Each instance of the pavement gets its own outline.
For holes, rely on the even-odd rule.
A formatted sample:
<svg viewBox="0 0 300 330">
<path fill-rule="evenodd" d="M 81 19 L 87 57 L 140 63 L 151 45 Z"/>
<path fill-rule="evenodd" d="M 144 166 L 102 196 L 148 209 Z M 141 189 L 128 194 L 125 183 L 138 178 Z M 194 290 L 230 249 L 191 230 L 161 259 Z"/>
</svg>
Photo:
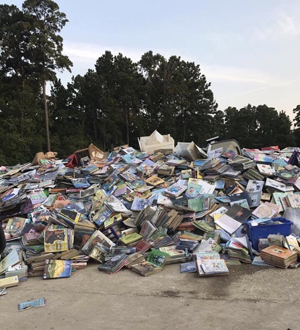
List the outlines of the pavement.
<svg viewBox="0 0 300 330">
<path fill-rule="evenodd" d="M 6 296 L 0 297 L 0 329 L 7 330 L 29 329 L 58 330 L 97 329 L 116 330 L 178 329 L 185 330 L 191 329 L 254 330 L 300 330 L 300 314 L 298 310 L 300 291 L 300 269 L 290 269 L 286 270 L 248 265 L 229 266 L 230 276 L 200 278 L 194 273 L 181 274 L 178 264 L 166 266 L 163 271 L 148 277 L 143 277 L 128 270 L 122 270 L 114 275 L 108 275 L 98 271 L 97 265 L 92 263 L 85 269 L 77 271 L 68 279 L 46 280 L 39 278 L 31 278 L 17 287 L 9 288 Z M 20 302 L 46 297 L 46 306 L 19 312 L 17 306 Z"/>
</svg>

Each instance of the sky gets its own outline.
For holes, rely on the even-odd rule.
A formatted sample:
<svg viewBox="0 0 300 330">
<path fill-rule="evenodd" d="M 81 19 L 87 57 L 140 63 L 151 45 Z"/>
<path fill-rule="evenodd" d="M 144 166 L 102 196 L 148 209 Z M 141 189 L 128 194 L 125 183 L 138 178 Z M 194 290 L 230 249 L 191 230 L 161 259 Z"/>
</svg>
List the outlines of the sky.
<svg viewBox="0 0 300 330">
<path fill-rule="evenodd" d="M 61 10 L 65 12 L 69 21 L 61 33 L 64 39 L 64 54 L 69 56 L 73 63 L 72 74 L 65 72 L 59 75 L 64 84 L 71 80 L 72 75 L 85 74 L 88 68 L 93 69 L 97 58 L 109 49 L 114 54 L 121 53 L 135 61 L 139 60 L 142 54 L 150 50 L 168 57 L 176 55 L 187 61 L 191 61 L 200 65 L 202 72 L 210 83 L 219 109 L 223 110 L 229 106 L 240 108 L 248 104 L 256 105 L 265 104 L 285 111 L 293 119 L 293 110 L 300 102 L 300 60 L 300 0 L 294 0 L 208 0 L 150 0 L 113 0 L 56 0 Z M 18 0 L 12 1 L 0 1 L 0 4 L 14 4 L 20 7 L 23 1 Z"/>
</svg>

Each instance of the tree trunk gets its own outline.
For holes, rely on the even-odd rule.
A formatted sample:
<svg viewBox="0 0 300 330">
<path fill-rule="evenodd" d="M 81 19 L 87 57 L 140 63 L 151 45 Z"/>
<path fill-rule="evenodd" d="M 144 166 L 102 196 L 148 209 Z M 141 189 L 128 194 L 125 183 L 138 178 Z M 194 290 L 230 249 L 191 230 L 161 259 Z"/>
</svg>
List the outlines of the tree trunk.
<svg viewBox="0 0 300 330">
<path fill-rule="evenodd" d="M 129 146 L 129 115 L 127 111 L 126 116 L 126 129 L 127 143 Z"/>
<path fill-rule="evenodd" d="M 43 96 L 44 100 L 45 118 L 46 129 L 47 143 L 47 150 L 50 151 L 51 151 L 50 139 L 49 128 L 48 108 L 47 105 L 46 87 L 46 81 L 44 78 L 43 83 Z"/>
</svg>

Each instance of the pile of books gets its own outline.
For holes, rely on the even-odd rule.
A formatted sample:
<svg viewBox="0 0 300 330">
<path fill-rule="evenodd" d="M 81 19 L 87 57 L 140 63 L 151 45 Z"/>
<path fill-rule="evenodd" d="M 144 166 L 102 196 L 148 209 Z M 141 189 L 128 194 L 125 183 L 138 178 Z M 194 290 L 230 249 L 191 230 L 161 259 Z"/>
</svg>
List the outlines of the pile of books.
<svg viewBox="0 0 300 330">
<path fill-rule="evenodd" d="M 235 151 L 221 148 L 205 152 L 193 142 L 179 142 L 175 152 L 172 138 L 154 132 L 152 136 L 141 139 L 142 151 L 126 146 L 119 146 L 107 154 L 93 145 L 91 154 L 89 148 L 75 152 L 77 161 L 55 160 L 33 164 L 29 163 L 5 168 L 0 175 L 0 217 L 8 243 L 0 262 L 0 281 L 10 277 L 13 281 L 6 286 L 15 285 L 28 277 L 37 276 L 46 279 L 68 277 L 87 266 L 91 260 L 102 273 L 113 274 L 124 269 L 146 276 L 160 272 L 170 264 L 178 263 L 182 272 L 198 273 L 199 277 L 229 274 L 228 264 L 251 263 L 256 252 L 253 248 L 260 247 L 262 260 L 256 260 L 256 264 L 268 264 L 284 268 L 291 266 L 295 267 L 300 248 L 297 238 L 300 234 L 300 228 L 294 237 L 287 228 L 282 234 L 284 214 L 297 220 L 299 216 L 300 200 L 300 169 L 297 162 L 297 150 L 289 149 L 284 152 L 274 149 L 261 151 L 257 149 L 244 149 L 241 156 Z M 252 230 L 268 229 L 257 236 L 259 241 L 255 241 L 255 235 L 245 235 L 249 224 Z M 291 230 L 297 230 L 296 224 Z M 160 148 L 152 150 L 156 146 Z"/>
</svg>

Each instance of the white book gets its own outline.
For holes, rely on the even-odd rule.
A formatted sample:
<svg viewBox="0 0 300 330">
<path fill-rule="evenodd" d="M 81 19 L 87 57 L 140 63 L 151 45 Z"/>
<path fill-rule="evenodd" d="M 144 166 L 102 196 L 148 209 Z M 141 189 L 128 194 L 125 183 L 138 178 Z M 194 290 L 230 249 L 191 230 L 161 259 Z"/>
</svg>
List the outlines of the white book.
<svg viewBox="0 0 300 330">
<path fill-rule="evenodd" d="M 271 207 L 264 203 L 261 203 L 252 213 L 252 215 L 259 219 L 267 218 L 271 218 L 275 216 L 277 213 L 278 212 Z"/>
<path fill-rule="evenodd" d="M 269 178 L 267 178 L 266 182 L 266 186 L 269 187 L 276 189 L 283 192 L 294 190 L 292 186 L 290 187 L 288 187 L 284 184 L 275 180 L 273 180 Z"/>
<path fill-rule="evenodd" d="M 258 169 L 261 174 L 264 175 L 270 176 L 274 174 L 275 172 L 275 170 L 270 165 L 262 164 L 257 164 Z"/>
<path fill-rule="evenodd" d="M 246 191 L 251 193 L 260 192 L 263 190 L 264 185 L 264 181 L 253 180 L 249 180 L 246 188 Z"/>
<path fill-rule="evenodd" d="M 229 272 L 225 260 L 221 259 L 197 259 L 197 262 L 196 260 L 199 275 L 217 275 L 228 274 Z"/>
<path fill-rule="evenodd" d="M 242 224 L 234 219 L 225 214 L 215 221 L 216 224 L 227 232 L 231 235 L 235 232 L 240 228 Z"/>
</svg>

